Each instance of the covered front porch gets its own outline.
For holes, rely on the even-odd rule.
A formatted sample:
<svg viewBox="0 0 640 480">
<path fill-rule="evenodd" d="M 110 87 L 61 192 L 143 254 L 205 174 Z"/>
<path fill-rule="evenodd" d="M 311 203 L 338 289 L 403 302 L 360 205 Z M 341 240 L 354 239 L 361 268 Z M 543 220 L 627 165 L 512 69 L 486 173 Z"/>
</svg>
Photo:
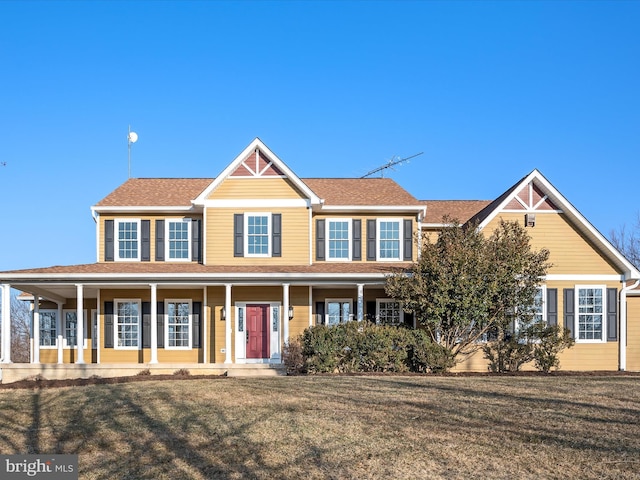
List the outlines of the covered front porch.
<svg viewBox="0 0 640 480">
<path fill-rule="evenodd" d="M 315 324 L 375 317 L 376 299 L 384 295 L 384 276 L 379 274 L 356 277 L 352 275 L 327 275 L 310 280 L 306 275 L 263 275 L 259 278 L 227 278 L 223 279 L 166 278 L 91 280 L 84 278 L 34 282 L 32 278 L 2 284 L 2 305 L 10 305 L 10 288 L 29 293 L 32 306 L 31 364 L 14 364 L 11 359 L 10 308 L 2 308 L 2 382 L 37 376 L 49 379 L 78 377 L 135 375 L 144 370 L 165 374 L 185 369 L 195 373 L 238 375 L 274 373 L 282 368 L 282 349 L 292 337 Z M 265 307 L 264 337 L 268 347 L 254 351 L 248 348 L 255 328 L 248 324 L 251 308 Z M 183 325 L 167 310 L 169 302 L 173 305 L 186 304 L 189 310 Z M 132 321 L 121 318 L 124 307 L 133 308 Z"/>
</svg>

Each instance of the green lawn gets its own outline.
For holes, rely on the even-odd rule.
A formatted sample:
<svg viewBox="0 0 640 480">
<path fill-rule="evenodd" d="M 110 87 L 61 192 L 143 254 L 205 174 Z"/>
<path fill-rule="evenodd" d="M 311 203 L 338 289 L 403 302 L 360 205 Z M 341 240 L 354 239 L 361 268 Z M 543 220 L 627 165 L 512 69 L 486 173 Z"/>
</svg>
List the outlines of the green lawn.
<svg viewBox="0 0 640 480">
<path fill-rule="evenodd" d="M 331 478 L 337 479 L 502 478 L 506 479 L 535 478 L 640 478 L 640 376 L 484 376 L 441 377 L 437 376 L 319 376 L 305 377 L 195 379 L 28 390 L 0 390 L 0 453 L 79 453 L 80 479 L 98 479 Z"/>
</svg>

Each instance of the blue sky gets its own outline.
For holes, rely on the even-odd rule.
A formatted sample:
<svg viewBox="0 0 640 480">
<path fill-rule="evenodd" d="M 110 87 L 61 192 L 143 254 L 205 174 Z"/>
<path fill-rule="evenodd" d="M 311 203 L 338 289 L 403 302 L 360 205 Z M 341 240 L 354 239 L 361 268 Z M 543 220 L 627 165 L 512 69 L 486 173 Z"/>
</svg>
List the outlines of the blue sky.
<svg viewBox="0 0 640 480">
<path fill-rule="evenodd" d="M 127 179 L 127 125 L 140 135 L 132 150 L 132 177 L 214 177 L 255 137 L 260 138 L 301 177 L 360 176 L 396 157 L 425 154 L 387 173 L 418 199 L 493 199 L 536 167 L 604 234 L 634 220 L 640 208 L 637 184 L 640 146 L 640 1 L 440 2 L 170 2 L 34 2 L 0 1 L 0 166 L 0 216 L 0 270 L 95 262 L 95 227 L 89 208 Z"/>
</svg>

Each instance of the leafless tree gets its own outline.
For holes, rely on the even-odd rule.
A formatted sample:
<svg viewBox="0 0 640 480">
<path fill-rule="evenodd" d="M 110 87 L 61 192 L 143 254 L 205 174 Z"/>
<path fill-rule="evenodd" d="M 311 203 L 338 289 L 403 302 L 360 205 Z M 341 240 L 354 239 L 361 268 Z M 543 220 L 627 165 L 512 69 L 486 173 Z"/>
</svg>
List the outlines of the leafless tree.
<svg viewBox="0 0 640 480">
<path fill-rule="evenodd" d="M 28 363 L 30 360 L 30 336 L 31 314 L 28 302 L 24 302 L 17 299 L 16 295 L 11 295 L 10 313 L 11 325 L 11 360 L 16 363 Z"/>
<path fill-rule="evenodd" d="M 626 258 L 638 268 L 640 268 L 640 211 L 632 228 L 629 228 L 625 225 L 616 230 L 611 231 L 610 235 L 610 239 L 613 245 L 624 254 Z"/>
<path fill-rule="evenodd" d="M 11 297 L 11 314 L 12 334 L 11 353 L 12 361 L 18 363 L 28 363 L 30 360 L 30 336 L 31 314 L 28 302 L 19 300 L 15 297 Z"/>
</svg>

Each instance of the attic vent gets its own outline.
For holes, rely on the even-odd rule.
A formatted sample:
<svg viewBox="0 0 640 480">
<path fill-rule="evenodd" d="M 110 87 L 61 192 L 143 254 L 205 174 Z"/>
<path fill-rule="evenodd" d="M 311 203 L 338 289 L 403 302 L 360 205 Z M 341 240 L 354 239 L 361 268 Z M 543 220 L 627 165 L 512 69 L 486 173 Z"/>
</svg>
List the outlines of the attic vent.
<svg viewBox="0 0 640 480">
<path fill-rule="evenodd" d="M 535 227 L 536 221 L 536 215 L 533 213 L 529 213 L 525 214 L 525 226 L 528 227 Z"/>
</svg>

